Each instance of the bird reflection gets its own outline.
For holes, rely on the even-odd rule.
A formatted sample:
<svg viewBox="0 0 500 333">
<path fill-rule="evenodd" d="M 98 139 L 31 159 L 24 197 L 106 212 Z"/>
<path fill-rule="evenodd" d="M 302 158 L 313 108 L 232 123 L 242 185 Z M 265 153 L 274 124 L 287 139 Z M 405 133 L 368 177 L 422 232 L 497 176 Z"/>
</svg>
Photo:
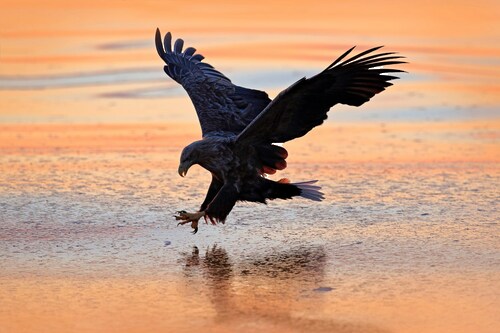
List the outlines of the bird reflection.
<svg viewBox="0 0 500 333">
<path fill-rule="evenodd" d="M 181 261 L 184 266 L 184 274 L 187 286 L 199 284 L 201 276 L 204 287 L 201 291 L 208 297 L 216 313 L 214 320 L 215 329 L 225 332 L 238 331 L 242 332 L 245 325 L 254 329 L 275 332 L 352 332 L 383 332 L 371 326 L 356 324 L 350 325 L 345 322 L 339 323 L 329 319 L 306 319 L 293 315 L 321 305 L 321 295 L 316 291 L 323 283 L 327 258 L 324 248 L 319 246 L 301 247 L 292 248 L 286 251 L 271 251 L 250 256 L 244 256 L 238 261 L 230 256 L 225 249 L 217 245 L 213 245 L 200 254 L 200 250 L 195 246 L 191 253 L 183 255 Z"/>
</svg>

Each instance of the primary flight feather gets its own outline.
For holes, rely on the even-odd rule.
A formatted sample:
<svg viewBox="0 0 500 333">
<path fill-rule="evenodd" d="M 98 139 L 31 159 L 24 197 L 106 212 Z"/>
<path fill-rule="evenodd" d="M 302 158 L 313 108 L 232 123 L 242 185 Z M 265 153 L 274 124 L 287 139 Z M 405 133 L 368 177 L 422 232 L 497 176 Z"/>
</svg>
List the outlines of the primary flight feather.
<svg viewBox="0 0 500 333">
<path fill-rule="evenodd" d="M 194 104 L 202 130 L 202 140 L 193 142 L 182 150 L 178 172 L 184 177 L 191 165 L 198 164 L 212 173 L 212 180 L 205 198 L 198 212 L 190 213 L 179 211 L 176 217 L 182 225 L 190 222 L 195 234 L 198 230 L 198 220 L 203 217 L 213 223 L 224 222 L 237 201 L 248 201 L 264 203 L 268 200 L 287 199 L 297 196 L 320 202 L 324 197 L 315 181 L 291 183 L 286 179 L 272 181 L 264 176 L 286 168 L 287 150 L 272 143 L 282 143 L 303 136 L 313 128 L 323 123 L 330 108 L 338 103 L 356 106 L 360 106 L 391 85 L 389 81 L 399 78 L 393 75 L 404 71 L 381 67 L 405 63 L 394 52 L 374 53 L 382 47 L 376 47 L 348 58 L 354 47 L 348 50 L 322 72 L 310 78 L 302 78 L 284 90 L 271 101 L 265 92 L 235 85 L 225 76 L 203 60 L 203 56 L 196 53 L 196 49 L 189 47 L 183 51 L 183 39 L 177 39 L 172 47 L 172 36 L 168 32 L 163 39 L 158 28 L 155 38 L 157 52 L 166 64 L 163 69 L 167 75 L 183 86 Z"/>
</svg>

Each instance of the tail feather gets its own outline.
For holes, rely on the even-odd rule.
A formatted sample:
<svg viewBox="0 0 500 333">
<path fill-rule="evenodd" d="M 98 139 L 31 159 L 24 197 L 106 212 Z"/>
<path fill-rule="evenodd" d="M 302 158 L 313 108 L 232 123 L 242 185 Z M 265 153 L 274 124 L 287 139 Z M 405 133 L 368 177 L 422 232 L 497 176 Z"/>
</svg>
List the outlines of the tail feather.
<svg viewBox="0 0 500 333">
<path fill-rule="evenodd" d="M 324 198 L 323 193 L 319 191 L 321 188 L 320 186 L 314 185 L 318 180 L 294 183 L 289 183 L 289 179 L 282 179 L 277 182 L 268 179 L 262 178 L 265 189 L 265 197 L 258 200 L 249 200 L 252 201 L 256 201 L 263 202 L 267 199 L 273 200 L 274 199 L 290 199 L 293 197 L 298 196 L 315 201 L 322 201 Z"/>
<path fill-rule="evenodd" d="M 317 181 L 318 180 L 313 180 L 311 181 L 307 181 L 303 182 L 293 183 L 290 185 L 295 185 L 300 191 L 300 196 L 314 201 L 322 201 L 324 198 L 324 193 L 320 192 L 321 187 L 316 185 L 311 185 L 316 183 Z"/>
</svg>

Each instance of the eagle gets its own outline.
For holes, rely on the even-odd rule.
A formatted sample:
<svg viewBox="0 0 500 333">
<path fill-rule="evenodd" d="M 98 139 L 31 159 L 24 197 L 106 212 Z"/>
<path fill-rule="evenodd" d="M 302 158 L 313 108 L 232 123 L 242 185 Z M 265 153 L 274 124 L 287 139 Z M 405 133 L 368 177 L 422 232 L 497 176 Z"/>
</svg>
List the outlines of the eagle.
<svg viewBox="0 0 500 333">
<path fill-rule="evenodd" d="M 163 37 L 158 28 L 154 39 L 159 57 L 165 62 L 164 72 L 183 87 L 192 101 L 201 126 L 202 138 L 188 145 L 182 150 L 178 172 L 183 178 L 191 166 L 197 164 L 210 172 L 212 177 L 206 196 L 197 212 L 178 211 L 175 217 L 181 225 L 189 223 L 197 234 L 200 217 L 213 224 L 224 223 L 228 215 L 238 201 L 265 203 L 269 200 L 299 197 L 320 202 L 324 197 L 316 180 L 292 183 L 286 177 L 275 182 L 266 176 L 287 168 L 287 150 L 278 144 L 301 137 L 324 122 L 331 107 L 337 104 L 360 106 L 391 85 L 389 81 L 397 79 L 402 70 L 382 67 L 406 63 L 394 52 L 377 52 L 382 46 L 372 48 L 352 56 L 353 47 L 345 52 L 321 72 L 309 78 L 303 77 L 281 92 L 272 101 L 266 92 L 234 85 L 229 78 L 204 61 L 204 57 L 192 47 L 184 48 L 184 41 L 178 38 L 172 46 L 172 36 L 170 32 Z"/>
</svg>

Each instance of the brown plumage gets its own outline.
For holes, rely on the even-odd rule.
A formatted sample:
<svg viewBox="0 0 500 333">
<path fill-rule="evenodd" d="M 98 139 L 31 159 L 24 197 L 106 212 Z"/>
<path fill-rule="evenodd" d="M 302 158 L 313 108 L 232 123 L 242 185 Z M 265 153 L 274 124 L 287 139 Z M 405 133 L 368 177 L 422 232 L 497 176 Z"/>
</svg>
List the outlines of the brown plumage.
<svg viewBox="0 0 500 333">
<path fill-rule="evenodd" d="M 184 42 L 179 38 L 171 47 L 171 33 L 166 33 L 163 43 L 159 29 L 156 34 L 156 46 L 158 54 L 166 63 L 164 69 L 167 75 L 183 86 L 194 104 L 202 130 L 202 139 L 190 144 L 182 151 L 178 173 L 184 177 L 192 164 L 198 164 L 212 173 L 212 182 L 198 213 L 191 214 L 181 210 L 176 218 L 183 224 L 188 223 L 197 231 L 199 218 L 204 217 L 214 223 L 224 222 L 237 201 L 248 201 L 264 203 L 268 200 L 287 199 L 297 196 L 320 202 L 324 197 L 315 181 L 292 183 L 285 179 L 276 182 L 265 178 L 266 174 L 273 174 L 286 168 L 287 150 L 273 143 L 283 143 L 302 136 L 326 120 L 329 109 L 336 104 L 360 106 L 391 85 L 389 81 L 399 78 L 393 75 L 404 71 L 396 69 L 387 69 L 381 67 L 402 64 L 401 57 L 392 52 L 376 53 L 381 47 L 372 48 L 349 58 L 354 47 L 348 50 L 320 73 L 310 78 L 302 78 L 284 90 L 271 101 L 265 92 L 233 85 L 227 77 L 203 61 L 204 57 L 190 47 L 182 51 Z"/>
</svg>

